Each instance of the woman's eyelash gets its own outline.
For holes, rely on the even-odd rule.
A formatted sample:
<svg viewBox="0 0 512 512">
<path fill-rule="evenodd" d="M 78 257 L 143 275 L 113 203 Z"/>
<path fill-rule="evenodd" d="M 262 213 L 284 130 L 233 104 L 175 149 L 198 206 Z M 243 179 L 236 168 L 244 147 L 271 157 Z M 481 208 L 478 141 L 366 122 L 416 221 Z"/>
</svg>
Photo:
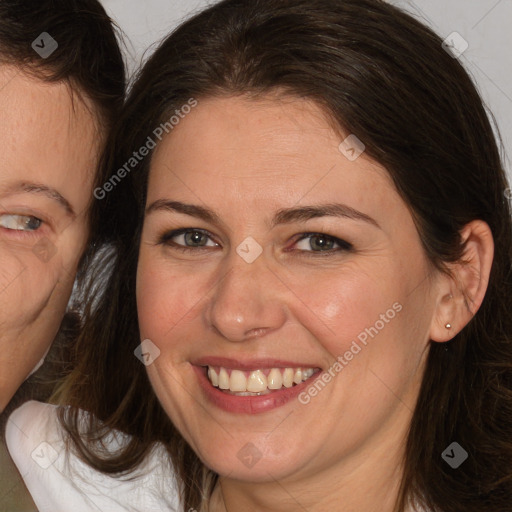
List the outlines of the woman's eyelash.
<svg viewBox="0 0 512 512">
<path fill-rule="evenodd" d="M 294 245 L 305 240 L 309 239 L 310 247 L 313 249 L 312 242 L 316 237 L 316 244 L 318 248 L 323 248 L 324 250 L 313 251 L 315 250 L 307 251 L 301 251 L 313 253 L 324 253 L 329 254 L 342 251 L 349 251 L 353 249 L 352 244 L 341 239 L 324 233 L 314 232 L 300 234 Z M 324 248 L 332 245 L 338 245 L 338 248 Z M 291 249 L 292 252 L 298 249 Z"/>
<path fill-rule="evenodd" d="M 188 251 L 213 247 L 219 247 L 218 243 L 214 241 L 212 234 L 205 230 L 197 228 L 184 228 L 164 233 L 159 238 L 157 243 L 167 245 L 179 250 Z M 299 234 L 293 245 L 295 245 L 306 240 L 310 240 L 309 245 L 312 250 L 291 248 L 286 250 L 288 252 L 319 253 L 331 254 L 343 251 L 349 251 L 353 249 L 352 244 L 341 239 L 324 233 L 312 232 Z M 195 242 L 200 245 L 186 245 L 183 243 L 178 243 L 172 239 L 183 236 L 183 242 Z M 207 245 L 209 241 L 213 243 Z M 320 250 L 314 250 L 315 247 Z"/>
<path fill-rule="evenodd" d="M 184 228 L 180 229 L 167 232 L 160 236 L 158 243 L 171 246 L 176 249 L 184 251 L 187 251 L 199 249 L 206 247 L 212 247 L 211 245 L 207 246 L 205 245 L 191 246 L 187 246 L 176 242 L 171 239 L 184 235 L 183 236 L 185 242 L 187 238 L 187 235 L 192 235 L 192 241 L 195 237 L 196 242 L 197 240 L 197 235 L 203 236 L 208 238 L 212 241 L 212 235 L 207 231 L 202 229 L 196 228 Z M 217 247 L 220 244 L 214 243 Z"/>
</svg>

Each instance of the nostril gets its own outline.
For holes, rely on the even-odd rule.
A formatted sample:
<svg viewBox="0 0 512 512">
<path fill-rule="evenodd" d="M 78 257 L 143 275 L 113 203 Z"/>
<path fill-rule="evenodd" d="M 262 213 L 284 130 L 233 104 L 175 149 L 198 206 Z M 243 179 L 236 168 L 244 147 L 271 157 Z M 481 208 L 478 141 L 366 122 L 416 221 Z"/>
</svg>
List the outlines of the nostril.
<svg viewBox="0 0 512 512">
<path fill-rule="evenodd" d="M 250 330 L 246 332 L 246 337 L 248 338 L 252 338 L 259 337 L 265 334 L 269 329 L 270 328 L 264 327 L 262 328 L 255 328 Z"/>
</svg>

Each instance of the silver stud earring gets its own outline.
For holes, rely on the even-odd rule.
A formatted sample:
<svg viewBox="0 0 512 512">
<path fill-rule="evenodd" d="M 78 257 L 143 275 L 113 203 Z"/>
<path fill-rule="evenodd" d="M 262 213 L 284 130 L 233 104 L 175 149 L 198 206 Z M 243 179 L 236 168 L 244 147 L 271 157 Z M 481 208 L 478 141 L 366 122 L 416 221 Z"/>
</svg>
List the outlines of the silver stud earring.
<svg viewBox="0 0 512 512">
<path fill-rule="evenodd" d="M 451 329 L 451 327 L 452 327 L 450 323 L 448 323 L 445 325 L 446 329 Z"/>
</svg>

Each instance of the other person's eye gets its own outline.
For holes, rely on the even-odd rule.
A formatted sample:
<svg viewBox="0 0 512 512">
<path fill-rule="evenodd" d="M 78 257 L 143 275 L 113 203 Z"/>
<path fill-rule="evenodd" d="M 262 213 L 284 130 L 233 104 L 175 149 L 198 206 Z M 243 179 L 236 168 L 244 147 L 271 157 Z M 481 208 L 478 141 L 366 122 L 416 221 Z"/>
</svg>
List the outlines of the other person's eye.
<svg viewBox="0 0 512 512">
<path fill-rule="evenodd" d="M 37 217 L 25 215 L 13 214 L 0 214 L 0 227 L 11 230 L 22 231 L 36 231 L 41 225 L 43 221 Z"/>
</svg>

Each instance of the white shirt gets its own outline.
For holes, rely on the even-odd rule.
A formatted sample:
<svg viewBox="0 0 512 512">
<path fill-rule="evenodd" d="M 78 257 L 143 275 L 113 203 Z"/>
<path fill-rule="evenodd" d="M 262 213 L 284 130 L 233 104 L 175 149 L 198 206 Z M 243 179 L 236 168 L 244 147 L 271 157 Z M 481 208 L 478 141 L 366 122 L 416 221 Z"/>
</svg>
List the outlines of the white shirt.
<svg viewBox="0 0 512 512">
<path fill-rule="evenodd" d="M 142 465 L 128 476 L 117 477 L 106 475 L 93 469 L 65 448 L 63 432 L 56 415 L 56 406 L 31 401 L 18 408 L 9 418 L 6 430 L 6 442 L 11 456 L 19 470 L 31 495 L 40 512 L 178 512 L 179 504 L 176 481 L 164 449 L 161 445 L 156 445 Z M 114 450 L 121 445 L 125 437 L 118 432 L 109 437 L 107 448 Z"/>
</svg>

